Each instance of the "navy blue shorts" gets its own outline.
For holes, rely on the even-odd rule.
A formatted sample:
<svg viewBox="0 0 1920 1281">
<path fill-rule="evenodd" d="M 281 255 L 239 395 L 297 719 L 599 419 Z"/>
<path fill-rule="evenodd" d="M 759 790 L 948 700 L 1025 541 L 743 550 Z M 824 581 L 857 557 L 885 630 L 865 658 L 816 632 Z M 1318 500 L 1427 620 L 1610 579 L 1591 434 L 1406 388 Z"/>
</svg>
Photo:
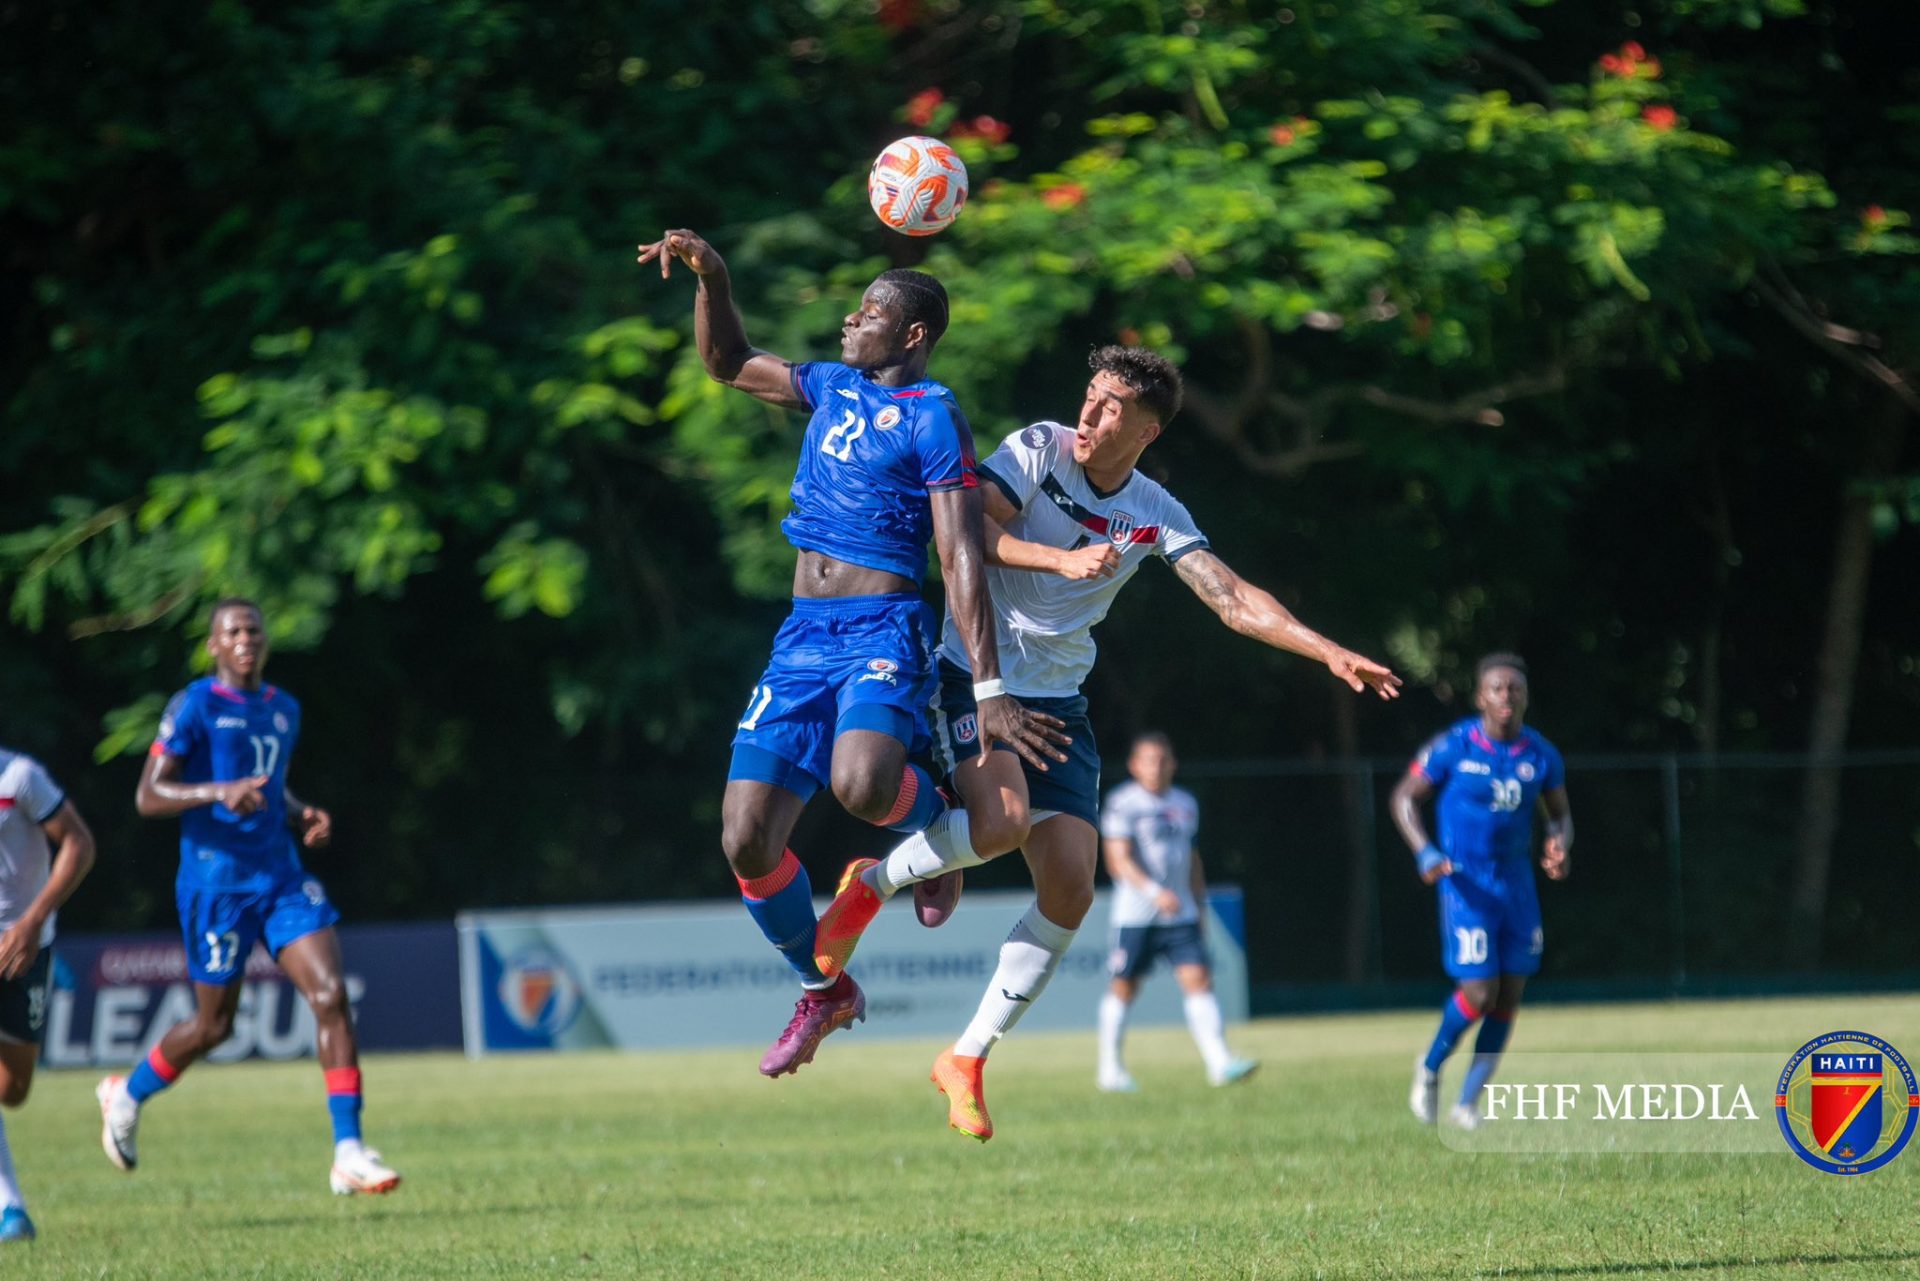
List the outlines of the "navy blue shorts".
<svg viewBox="0 0 1920 1281">
<path fill-rule="evenodd" d="M 320 882 L 297 868 L 265 890 L 223 891 L 177 882 L 176 894 L 190 976 L 195 983 L 225 987 L 241 980 L 254 943 L 263 939 L 275 958 L 288 943 L 337 923 L 341 919 Z"/>
<path fill-rule="evenodd" d="M 1156 960 L 1163 957 L 1174 966 L 1196 964 L 1210 968 L 1210 960 L 1197 922 L 1118 927 L 1114 933 L 1114 943 L 1109 955 L 1108 969 L 1111 977 L 1135 981 L 1150 971 Z"/>
<path fill-rule="evenodd" d="M 1100 759 L 1084 696 L 1066 698 L 1019 698 L 1024 707 L 1060 718 L 1073 742 L 1064 749 L 1069 758 L 1066 762 L 1050 761 L 1048 770 L 1041 772 L 1022 762 L 1032 809 L 1068 813 L 1098 828 Z M 943 658 L 939 663 L 939 693 L 934 709 L 933 739 L 935 760 L 942 773 L 951 774 L 979 753 L 976 704 L 972 692 L 973 678 L 969 673 Z M 1013 751 L 1005 744 L 996 744 L 996 750 Z"/>
<path fill-rule="evenodd" d="M 1447 974 L 1456 979 L 1488 979 L 1504 974 L 1528 976 L 1539 972 L 1543 948 L 1542 919 L 1531 867 L 1522 861 L 1516 869 L 1473 878 L 1457 871 L 1438 882 L 1443 960 Z"/>
<path fill-rule="evenodd" d="M 734 754 L 727 778 L 766 782 L 805 798 L 831 782 L 832 745 L 839 734 L 856 728 L 886 733 L 907 745 L 910 756 L 925 756 L 930 747 L 925 712 L 931 696 L 935 627 L 933 611 L 916 593 L 894 593 L 878 596 L 793 600 L 791 613 L 775 637 L 770 663 L 753 689 L 733 741 Z"/>
<path fill-rule="evenodd" d="M 12 980 L 0 980 L 0 1042 L 39 1046 L 44 1037 L 52 960 L 52 948 L 41 948 L 34 963 L 22 974 Z"/>
</svg>

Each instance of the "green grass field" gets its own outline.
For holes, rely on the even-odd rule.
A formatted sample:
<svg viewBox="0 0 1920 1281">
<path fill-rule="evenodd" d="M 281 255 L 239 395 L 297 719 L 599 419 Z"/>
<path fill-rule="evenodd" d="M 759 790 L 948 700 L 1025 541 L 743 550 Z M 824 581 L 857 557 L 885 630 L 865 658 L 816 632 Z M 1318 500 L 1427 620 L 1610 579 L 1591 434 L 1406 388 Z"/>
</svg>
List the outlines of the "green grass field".
<svg viewBox="0 0 1920 1281">
<path fill-rule="evenodd" d="M 1184 1030 L 1136 1030 L 1128 1058 L 1144 1092 L 1120 1098 L 1093 1091 L 1091 1035 L 1014 1037 L 1000 1048 L 988 1081 L 999 1136 L 983 1147 L 950 1132 L 925 1071 L 937 1045 L 837 1034 L 799 1077 L 770 1083 L 755 1074 L 756 1051 L 525 1057 L 470 1063 L 453 1055 L 370 1058 L 368 1132 L 408 1181 L 389 1198 L 334 1199 L 326 1190 L 327 1142 L 320 1076 L 312 1064 L 200 1067 L 146 1113 L 138 1174 L 120 1175 L 101 1156 L 90 1074 L 48 1072 L 6 1124 L 42 1239 L 0 1253 L 7 1277 L 334 1277 L 993 1278 L 1920 1277 L 1920 1150 L 1862 1178 L 1819 1175 L 1782 1150 L 1765 1156 L 1506 1156 L 1450 1151 L 1404 1112 L 1407 1067 L 1434 1020 L 1423 1013 L 1269 1020 L 1236 1030 L 1235 1046 L 1266 1061 L 1256 1079 L 1227 1091 L 1206 1088 Z M 1528 1009 L 1514 1049 L 1710 1049 L 1779 1052 L 1836 1027 L 1862 1027 L 1920 1049 L 1920 1001 L 1829 997 L 1815 1000 Z"/>
</svg>

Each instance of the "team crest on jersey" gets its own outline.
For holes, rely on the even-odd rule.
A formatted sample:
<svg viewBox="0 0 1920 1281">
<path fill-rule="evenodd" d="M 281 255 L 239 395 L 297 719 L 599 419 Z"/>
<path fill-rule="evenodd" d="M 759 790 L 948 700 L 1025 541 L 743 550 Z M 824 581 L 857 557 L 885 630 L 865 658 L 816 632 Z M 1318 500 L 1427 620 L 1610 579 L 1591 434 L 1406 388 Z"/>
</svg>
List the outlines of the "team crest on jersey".
<svg viewBox="0 0 1920 1281">
<path fill-rule="evenodd" d="M 1125 512 L 1115 511 L 1108 518 L 1108 537 L 1117 546 L 1127 546 L 1138 522 L 1133 516 Z"/>
<path fill-rule="evenodd" d="M 975 713 L 968 713 L 958 718 L 954 724 L 954 733 L 957 740 L 963 744 L 969 744 L 974 742 L 978 735 L 977 719 Z"/>
<path fill-rule="evenodd" d="M 1022 433 L 1023 443 L 1032 449 L 1038 450 L 1044 448 L 1049 442 L 1049 432 L 1043 427 L 1036 425 L 1024 429 Z"/>
<path fill-rule="evenodd" d="M 1814 1038 L 1794 1053 L 1781 1075 L 1775 1095 L 1776 1117 L 1789 1148 L 1806 1163 L 1825 1173 L 1851 1176 L 1883 1167 L 1900 1154 L 1912 1138 L 1920 1112 L 1920 1086 L 1911 1067 L 1894 1047 L 1875 1036 L 1853 1031 L 1836 1031 Z"/>
<path fill-rule="evenodd" d="M 561 959 L 546 948 L 536 947 L 521 953 L 504 967 L 497 992 L 501 1004 L 513 1022 L 527 1032 L 557 1036 L 573 1023 L 580 1009 L 581 997 L 579 985 Z"/>
<path fill-rule="evenodd" d="M 284 733 L 288 732 L 289 726 L 289 722 L 284 713 L 276 712 L 273 717 L 273 724 L 277 732 Z"/>
<path fill-rule="evenodd" d="M 1516 774 L 1521 781 L 1532 781 L 1536 773 L 1535 767 L 1529 762 L 1521 762 L 1516 768 Z"/>
<path fill-rule="evenodd" d="M 893 405 L 888 405 L 880 410 L 873 420 L 874 427 L 878 430 L 888 430 L 900 422 L 902 415 L 900 409 Z"/>
</svg>

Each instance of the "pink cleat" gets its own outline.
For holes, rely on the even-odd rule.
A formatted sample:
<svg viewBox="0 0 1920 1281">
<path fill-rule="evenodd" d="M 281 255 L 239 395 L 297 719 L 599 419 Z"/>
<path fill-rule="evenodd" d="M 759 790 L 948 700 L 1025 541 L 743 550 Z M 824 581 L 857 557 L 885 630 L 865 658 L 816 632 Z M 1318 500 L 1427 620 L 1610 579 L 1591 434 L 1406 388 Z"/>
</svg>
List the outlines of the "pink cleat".
<svg viewBox="0 0 1920 1281">
<path fill-rule="evenodd" d="M 920 924 L 928 928 L 935 928 L 945 923 L 956 908 L 961 895 L 963 872 L 957 869 L 930 880 L 913 884 L 915 914 Z"/>
<path fill-rule="evenodd" d="M 864 1021 L 866 1005 L 864 994 L 851 978 L 843 974 L 831 988 L 817 992 L 811 990 L 804 992 L 786 1029 L 759 1062 L 759 1072 L 770 1077 L 793 1073 L 811 1061 L 821 1041 L 829 1034 L 856 1021 Z"/>
</svg>

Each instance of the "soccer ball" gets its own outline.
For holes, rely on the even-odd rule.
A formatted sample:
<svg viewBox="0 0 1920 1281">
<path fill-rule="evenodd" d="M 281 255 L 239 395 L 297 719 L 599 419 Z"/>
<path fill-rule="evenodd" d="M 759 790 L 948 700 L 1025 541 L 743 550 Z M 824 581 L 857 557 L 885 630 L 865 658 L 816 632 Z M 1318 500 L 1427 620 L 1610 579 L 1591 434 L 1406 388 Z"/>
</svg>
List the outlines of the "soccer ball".
<svg viewBox="0 0 1920 1281">
<path fill-rule="evenodd" d="M 913 136 L 890 143 L 875 160 L 869 173 L 868 190 L 871 207 L 885 225 L 910 236 L 927 236 L 943 230 L 957 218 L 968 196 L 968 175 L 962 160 L 947 144 L 931 137 Z"/>
</svg>

